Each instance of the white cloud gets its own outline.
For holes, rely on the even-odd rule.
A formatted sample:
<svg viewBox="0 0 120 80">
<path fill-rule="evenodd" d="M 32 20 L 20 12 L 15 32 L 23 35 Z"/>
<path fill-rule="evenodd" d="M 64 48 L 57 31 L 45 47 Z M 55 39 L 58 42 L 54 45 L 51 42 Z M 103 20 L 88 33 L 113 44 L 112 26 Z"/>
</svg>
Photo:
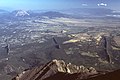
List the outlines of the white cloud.
<svg viewBox="0 0 120 80">
<path fill-rule="evenodd" d="M 107 4 L 105 3 L 101 3 L 96 5 L 100 6 L 107 6 Z"/>
<path fill-rule="evenodd" d="M 82 6 L 89 6 L 86 4 L 82 4 Z"/>
</svg>

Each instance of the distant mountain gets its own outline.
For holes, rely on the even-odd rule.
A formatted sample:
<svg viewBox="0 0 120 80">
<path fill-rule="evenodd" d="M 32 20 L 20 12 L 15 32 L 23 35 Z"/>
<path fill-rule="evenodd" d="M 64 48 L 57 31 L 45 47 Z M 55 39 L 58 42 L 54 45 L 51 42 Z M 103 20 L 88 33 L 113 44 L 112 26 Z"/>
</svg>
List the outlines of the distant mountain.
<svg viewBox="0 0 120 80">
<path fill-rule="evenodd" d="M 9 13 L 9 11 L 4 10 L 0 9 L 0 14 L 7 13 Z"/>
<path fill-rule="evenodd" d="M 10 13 L 9 11 L 0 9 L 0 19 L 3 20 L 7 18 L 8 18 L 8 17 Z"/>
<path fill-rule="evenodd" d="M 45 17 L 52 18 L 60 17 L 69 18 L 80 18 L 82 17 L 87 18 L 91 18 L 98 17 L 96 18 L 100 17 L 99 18 L 105 17 L 110 18 L 120 18 L 120 11 L 117 11 L 105 8 L 71 8 L 73 9 L 58 10 L 49 11 L 47 10 L 30 10 L 26 11 L 22 10 L 16 10 L 11 12 L 11 13 L 5 10 L 0 10 L 0 17 L 2 14 L 2 16 L 7 14 L 7 16 L 11 16 L 11 15 L 15 17 L 34 17 L 38 18 L 37 17 L 41 18 Z"/>
<path fill-rule="evenodd" d="M 28 16 L 30 15 L 27 11 L 21 10 L 16 10 L 12 12 L 12 16 L 13 15 L 17 17 L 21 17 Z"/>
<path fill-rule="evenodd" d="M 47 11 L 38 11 L 32 10 L 26 11 L 20 10 L 16 10 L 11 13 L 13 16 L 20 17 L 27 17 L 25 16 L 30 17 L 46 17 L 50 18 L 61 17 L 71 17 L 69 15 L 61 13 L 61 12 Z"/>
<path fill-rule="evenodd" d="M 51 10 L 29 10 L 26 12 L 33 13 L 42 13 L 50 11 Z"/>
<path fill-rule="evenodd" d="M 50 11 L 42 13 L 41 12 L 41 16 L 45 16 L 50 18 L 59 17 L 71 17 L 69 15 L 58 12 Z"/>
<path fill-rule="evenodd" d="M 61 10 L 63 12 L 67 14 L 69 14 L 73 15 L 77 17 L 84 17 L 82 16 L 89 17 L 98 17 L 105 16 L 111 14 L 112 14 L 113 10 L 104 8 L 72 8 L 74 9 Z"/>
<path fill-rule="evenodd" d="M 107 15 L 107 17 L 112 18 L 120 18 L 120 11 L 113 10 L 111 14 Z"/>
</svg>

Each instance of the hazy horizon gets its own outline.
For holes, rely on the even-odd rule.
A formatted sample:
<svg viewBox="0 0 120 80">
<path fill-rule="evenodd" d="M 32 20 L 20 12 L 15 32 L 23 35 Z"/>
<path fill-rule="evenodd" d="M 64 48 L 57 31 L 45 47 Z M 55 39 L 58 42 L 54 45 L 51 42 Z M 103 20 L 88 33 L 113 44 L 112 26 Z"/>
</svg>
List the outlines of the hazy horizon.
<svg viewBox="0 0 120 80">
<path fill-rule="evenodd" d="M 120 6 L 119 4 L 120 2 L 119 0 L 113 0 L 115 1 L 111 0 L 50 0 L 52 1 L 48 0 L 16 0 L 18 1 L 14 0 L 0 0 L 0 9 L 11 10 L 16 10 L 20 9 L 29 10 L 42 10 L 51 9 L 49 10 L 54 9 L 62 9 L 77 8 L 107 8 L 116 10 L 120 10 L 119 8 Z"/>
</svg>

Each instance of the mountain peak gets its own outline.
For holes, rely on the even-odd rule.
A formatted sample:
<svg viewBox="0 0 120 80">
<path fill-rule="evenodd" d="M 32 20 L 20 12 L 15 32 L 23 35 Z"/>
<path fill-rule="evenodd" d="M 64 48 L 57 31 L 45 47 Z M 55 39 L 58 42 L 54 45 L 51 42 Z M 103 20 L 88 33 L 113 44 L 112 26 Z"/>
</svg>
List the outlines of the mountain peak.
<svg viewBox="0 0 120 80">
<path fill-rule="evenodd" d="M 64 75 L 60 77 L 63 77 L 70 78 L 67 76 L 76 75 L 75 78 L 80 77 L 82 79 L 86 78 L 86 77 L 98 74 L 98 72 L 93 67 L 87 68 L 83 66 L 77 66 L 70 63 L 66 64 L 68 63 L 66 63 L 62 60 L 52 60 L 52 61 L 48 63 L 42 67 L 36 67 L 31 70 L 25 71 L 17 76 L 18 77 L 16 77 L 12 80 L 47 80 L 45 79 L 52 77 L 50 76 L 59 75 Z M 77 75 L 75 74 L 79 74 L 79 76 Z M 28 76 L 30 77 L 27 77 Z"/>
<path fill-rule="evenodd" d="M 20 17 L 29 16 L 30 15 L 27 11 L 21 10 L 16 10 L 12 12 L 16 17 Z"/>
</svg>

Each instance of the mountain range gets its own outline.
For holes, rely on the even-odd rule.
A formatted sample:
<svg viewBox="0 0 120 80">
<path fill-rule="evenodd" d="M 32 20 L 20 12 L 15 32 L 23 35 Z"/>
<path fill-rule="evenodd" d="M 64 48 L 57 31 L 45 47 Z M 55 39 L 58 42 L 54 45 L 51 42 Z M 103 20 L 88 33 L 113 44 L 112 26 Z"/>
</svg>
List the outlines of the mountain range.
<svg viewBox="0 0 120 80">
<path fill-rule="evenodd" d="M 11 12 L 4 10 L 1 9 L 0 12 L 0 16 L 3 12 L 3 14 L 8 13 L 5 15 L 12 15 L 16 16 L 16 15 L 20 17 L 21 16 L 26 16 L 23 14 L 27 13 L 25 14 L 30 17 L 33 16 L 46 16 L 51 18 L 52 17 L 72 17 L 76 18 L 87 17 L 119 17 L 120 14 L 119 11 L 111 10 L 112 9 L 100 8 L 72 8 L 74 9 L 59 10 L 52 10 L 54 11 L 50 10 L 52 11 L 44 10 L 30 10 L 26 11 L 22 10 L 16 10 Z"/>
</svg>

